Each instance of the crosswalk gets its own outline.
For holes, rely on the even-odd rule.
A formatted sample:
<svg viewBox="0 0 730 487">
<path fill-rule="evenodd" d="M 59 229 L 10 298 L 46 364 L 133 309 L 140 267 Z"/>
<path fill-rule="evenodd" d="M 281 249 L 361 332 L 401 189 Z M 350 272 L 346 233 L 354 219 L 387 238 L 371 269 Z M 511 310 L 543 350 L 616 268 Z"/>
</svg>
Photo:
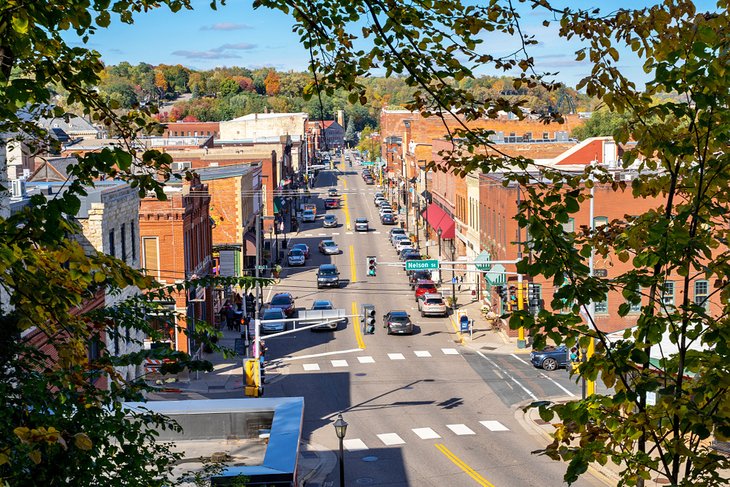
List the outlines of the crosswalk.
<svg viewBox="0 0 730 487">
<path fill-rule="evenodd" d="M 304 371 L 309 372 L 318 371 L 322 370 L 322 365 L 329 366 L 333 368 L 346 368 L 350 366 L 350 362 L 354 362 L 354 359 L 333 359 L 323 364 L 310 362 L 301 364 Z M 396 361 L 404 361 L 411 356 L 407 357 L 402 353 L 387 353 L 383 360 Z M 376 364 L 376 358 L 372 356 L 361 355 L 355 358 L 359 364 Z M 417 350 L 413 352 L 413 359 L 428 358 L 433 358 L 432 352 L 425 350 Z M 459 355 L 459 351 L 454 348 L 443 348 L 439 351 L 444 355 Z M 291 361 L 292 359 L 286 360 Z"/>
<path fill-rule="evenodd" d="M 373 438 L 366 439 L 372 443 L 369 447 L 365 440 L 358 438 L 344 439 L 343 444 L 344 448 L 351 452 L 360 451 L 382 446 L 394 446 L 405 445 L 412 440 L 416 441 L 421 440 L 436 440 L 451 436 L 475 436 L 479 434 L 497 433 L 510 431 L 508 427 L 496 420 L 484 420 L 476 422 L 482 427 L 460 423 L 458 424 L 447 424 L 440 428 L 424 427 L 412 428 L 408 433 L 402 432 L 400 433 L 392 432 L 375 433 Z M 376 441 L 379 440 L 380 444 Z"/>
</svg>

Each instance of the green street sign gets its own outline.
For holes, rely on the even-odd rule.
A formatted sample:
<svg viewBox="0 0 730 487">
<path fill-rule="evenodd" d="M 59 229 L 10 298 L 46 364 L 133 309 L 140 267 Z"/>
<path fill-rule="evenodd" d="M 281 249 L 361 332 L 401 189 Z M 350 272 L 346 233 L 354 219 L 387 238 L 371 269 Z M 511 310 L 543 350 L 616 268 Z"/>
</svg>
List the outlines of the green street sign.
<svg viewBox="0 0 730 487">
<path fill-rule="evenodd" d="M 375 164 L 375 162 L 373 161 L 364 161 L 360 164 L 363 166 L 374 166 Z"/>
<path fill-rule="evenodd" d="M 486 251 L 482 251 L 475 259 L 475 266 L 478 270 L 483 271 L 489 271 L 492 266 L 488 263 L 491 261 L 491 257 L 490 253 Z"/>
<path fill-rule="evenodd" d="M 439 268 L 439 261 L 434 259 L 435 260 L 409 260 L 405 262 L 405 271 L 430 270 L 435 270 Z"/>
</svg>

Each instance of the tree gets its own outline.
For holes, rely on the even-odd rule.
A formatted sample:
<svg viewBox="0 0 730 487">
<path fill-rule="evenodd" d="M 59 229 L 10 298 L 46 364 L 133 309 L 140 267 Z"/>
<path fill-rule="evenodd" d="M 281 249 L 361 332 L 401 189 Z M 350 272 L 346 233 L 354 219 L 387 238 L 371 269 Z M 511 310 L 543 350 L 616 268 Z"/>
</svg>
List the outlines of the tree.
<svg viewBox="0 0 730 487">
<path fill-rule="evenodd" d="M 369 126 L 367 126 L 361 131 L 359 143 L 357 146 L 358 150 L 366 153 L 368 160 L 373 161 L 379 156 L 380 146 L 380 142 L 372 137 L 374 130 Z"/>
<path fill-rule="evenodd" d="M 356 145 L 358 141 L 357 135 L 355 131 L 354 122 L 352 118 L 349 117 L 346 130 L 344 135 L 344 139 L 345 143 L 348 147 L 352 147 Z"/>
<path fill-rule="evenodd" d="M 277 95 L 279 93 L 280 85 L 280 79 L 278 75 L 274 70 L 270 70 L 264 80 L 264 82 L 266 89 L 266 94 L 269 96 Z"/>
<path fill-rule="evenodd" d="M 0 134 L 17 134 L 34 151 L 56 144 L 38 122 L 39 116 L 64 117 L 64 109 L 53 105 L 48 83 L 61 87 L 69 102 L 81 108 L 82 114 L 120 135 L 118 147 L 78 156 L 68 170 L 73 177 L 65 184 L 64 192 L 48 199 L 35 195 L 21 212 L 0 215 L 0 442 L 0 482 L 4 485 L 170 485 L 176 482 L 171 473 L 179 454 L 172 452 L 168 444 L 157 442 L 154 428 L 177 428 L 167 417 L 122 410 L 122 401 L 140 400 L 147 387 L 143 381 L 128 382 L 116 372 L 117 367 L 141 363 L 147 358 L 168 358 L 171 372 L 187 366 L 192 370 L 209 369 L 211 365 L 191 360 L 188 355 L 170 351 L 146 350 L 131 354 L 114 355 L 104 348 L 104 336 L 115 337 L 127 329 L 162 338 L 149 324 L 145 312 L 158 311 L 154 303 L 190 288 L 191 282 L 165 287 L 113 257 L 94 252 L 87 253 L 74 236 L 81 228 L 74 218 L 80 207 L 80 196 L 101 177 L 126 181 L 142 195 L 155 194 L 164 199 L 163 185 L 170 172 L 171 157 L 156 151 L 139 150 L 133 140 L 137 133 L 150 133 L 160 128 L 145 109 L 116 114 L 117 102 L 98 90 L 104 68 L 96 51 L 66 41 L 70 28 L 86 44 L 97 29 L 106 28 L 114 14 L 129 24 L 139 12 L 165 6 L 175 11 L 190 4 L 184 0 L 92 2 L 69 0 L 59 2 L 0 3 Z M 86 310 L 89 299 L 132 287 L 145 293 L 113 308 Z M 21 337 L 33 328 L 58 355 L 54 361 Z M 101 375 L 111 383 L 107 389 L 94 384 Z M 198 323 L 200 330 L 213 331 L 204 323 Z M 201 280 L 198 285 L 214 285 L 212 281 Z M 191 338 L 205 340 L 205 332 Z M 91 344 L 97 353 L 88 355 Z"/>
<path fill-rule="evenodd" d="M 293 15 L 302 44 L 312 52 L 311 71 L 319 75 L 304 91 L 311 100 L 344 89 L 351 103 L 368 103 L 367 76 L 375 68 L 400 77 L 411 90 L 404 107 L 432 117 L 456 118 L 462 126 L 450 132 L 453 149 L 442 154 L 446 165 L 432 168 L 460 173 L 500 171 L 506 182 L 518 184 L 527 197 L 520 203 L 519 224 L 529 230 L 537 259 L 520 261 L 519 272 L 547 277 L 560 289 L 552 303 L 555 311 L 573 303 L 569 313 L 543 311 L 536 319 L 525 312 L 512 313 L 509 326 L 528 328 L 538 347 L 547 339 L 585 346 L 595 341 L 597 351 L 577 369 L 580 377 L 602 380 L 617 392 L 557 405 L 539 405 L 544 419 L 559 418 L 555 441 L 541 452 L 551 458 L 569 460 L 565 479 L 571 483 L 593 463 L 617 462 L 623 466 L 622 485 L 638 485 L 655 475 L 674 485 L 720 485 L 729 462 L 706 445 L 710 437 L 726 441 L 730 435 L 730 352 L 728 348 L 730 301 L 726 216 L 730 207 L 727 186 L 730 174 L 727 128 L 730 124 L 730 43 L 727 0 L 719 1 L 713 11 L 697 13 L 694 2 L 684 0 L 610 12 L 557 7 L 548 1 L 500 2 L 396 2 L 387 6 L 368 0 L 349 1 L 343 18 L 340 2 L 311 1 L 291 10 L 288 0 L 272 0 L 267 5 Z M 541 34 L 533 25 L 524 37 L 519 7 L 531 7 L 547 29 L 555 23 L 562 41 L 578 41 L 577 61 L 589 62 L 589 74 L 576 86 L 614 112 L 627 115 L 627 122 L 614 132 L 617 142 L 637 141 L 622 158 L 623 169 L 638 168 L 641 172 L 630 185 L 636 198 L 654 198 L 656 209 L 611 222 L 597 231 L 566 232 L 562 226 L 590 197 L 590 187 L 599 184 L 616 192 L 627 189 L 626 181 L 615 181 L 604 169 L 591 167 L 576 175 L 537 166 L 530 160 L 511 156 L 489 140 L 489 131 L 470 128 L 469 122 L 506 112 L 522 118 L 526 100 L 500 90 L 496 79 L 492 92 L 475 98 L 463 81 L 475 77 L 474 68 L 518 73 L 510 83 L 515 90 L 541 87 L 548 102 L 562 86 L 536 70 L 532 51 Z M 610 292 L 619 293 L 628 301 L 619 308 L 623 314 L 640 301 L 642 307 L 638 325 L 617 342 L 609 340 L 592 319 L 584 320 L 578 313 Z M 591 275 L 586 262 L 592 251 L 628 263 L 631 270 L 607 277 Z M 666 309 L 660 296 L 668 275 L 681 285 L 683 300 L 676 308 Z M 645 85 L 622 72 L 623 52 L 640 59 L 649 78 Z M 518 43 L 519 49 L 508 57 L 482 50 L 482 36 L 488 36 L 492 45 Z M 562 114 L 546 111 L 533 114 L 546 121 L 562 121 Z M 662 339 L 670 341 L 677 352 L 660 349 Z M 677 93 L 676 99 L 658 98 L 661 93 Z M 663 354 L 659 361 L 650 360 L 656 350 Z"/>
<path fill-rule="evenodd" d="M 601 109 L 592 113 L 591 117 L 582 125 L 574 129 L 571 134 L 574 137 L 581 140 L 591 137 L 606 136 L 611 136 L 625 127 L 629 120 L 629 115 L 613 112 L 606 109 Z"/>
<path fill-rule="evenodd" d="M 241 87 L 236 81 L 230 78 L 227 78 L 221 82 L 219 90 L 219 95 L 223 97 L 227 97 L 238 93 L 241 91 Z"/>
</svg>

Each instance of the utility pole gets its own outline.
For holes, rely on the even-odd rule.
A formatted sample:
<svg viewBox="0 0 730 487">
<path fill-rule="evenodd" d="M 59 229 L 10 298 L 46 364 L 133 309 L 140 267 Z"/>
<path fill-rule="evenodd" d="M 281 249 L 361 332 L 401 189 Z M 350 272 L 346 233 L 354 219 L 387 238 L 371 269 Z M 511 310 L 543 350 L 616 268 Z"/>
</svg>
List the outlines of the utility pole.
<svg viewBox="0 0 730 487">
<path fill-rule="evenodd" d="M 261 349 L 260 344 L 260 319 L 259 310 L 261 291 L 259 280 L 260 278 L 261 251 L 261 233 L 262 229 L 261 210 L 260 207 L 256 217 L 256 264 L 255 268 L 256 288 L 256 302 L 254 308 L 254 337 L 255 349 L 254 357 L 256 361 L 259 361 Z M 258 367 L 259 372 L 256 381 L 257 384 L 261 385 L 261 375 L 260 370 Z"/>
</svg>

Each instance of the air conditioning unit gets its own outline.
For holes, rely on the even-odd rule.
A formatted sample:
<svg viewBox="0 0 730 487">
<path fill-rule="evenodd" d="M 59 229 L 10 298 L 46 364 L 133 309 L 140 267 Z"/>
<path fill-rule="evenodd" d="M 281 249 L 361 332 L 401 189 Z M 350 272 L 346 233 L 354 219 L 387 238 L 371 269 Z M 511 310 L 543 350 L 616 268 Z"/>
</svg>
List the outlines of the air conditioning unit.
<svg viewBox="0 0 730 487">
<path fill-rule="evenodd" d="M 173 162 L 172 165 L 172 171 L 180 172 L 191 169 L 192 167 L 192 162 L 188 161 L 184 161 L 186 162 Z"/>
<path fill-rule="evenodd" d="M 14 198 L 21 198 L 26 196 L 25 185 L 25 181 L 19 179 L 15 179 L 11 181 L 11 196 Z"/>
</svg>

